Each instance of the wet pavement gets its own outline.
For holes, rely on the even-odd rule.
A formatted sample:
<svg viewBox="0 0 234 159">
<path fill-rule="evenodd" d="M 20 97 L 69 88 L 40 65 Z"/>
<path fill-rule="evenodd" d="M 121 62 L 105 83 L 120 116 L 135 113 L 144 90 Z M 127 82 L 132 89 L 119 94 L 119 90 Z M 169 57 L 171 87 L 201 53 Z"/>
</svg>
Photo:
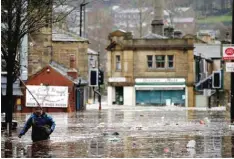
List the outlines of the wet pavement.
<svg viewBox="0 0 234 159">
<path fill-rule="evenodd" d="M 84 112 L 70 113 L 50 113 L 56 123 L 56 127 L 55 131 L 51 136 L 50 140 L 32 143 L 31 138 L 31 129 L 20 140 L 17 136 L 27 118 L 31 114 L 14 114 L 14 119 L 17 120 L 19 125 L 17 129 L 13 131 L 11 137 L 7 136 L 5 131 L 2 130 L 1 137 L 1 157 L 10 158 L 21 157 L 28 158 L 40 157 L 67 158 L 80 158 L 85 157 L 94 158 L 113 158 L 111 157 L 120 158 L 124 157 L 126 158 L 139 157 L 143 158 L 158 157 L 162 158 L 167 157 L 184 157 L 188 158 L 193 157 L 204 157 L 208 158 L 219 157 L 234 157 L 234 151 L 233 147 L 234 141 L 234 134 L 229 128 L 229 112 L 222 110 L 187 110 L 182 108 L 168 109 L 153 107 L 126 107 L 112 106 L 112 107 L 98 111 L 98 109 L 88 109 Z"/>
</svg>

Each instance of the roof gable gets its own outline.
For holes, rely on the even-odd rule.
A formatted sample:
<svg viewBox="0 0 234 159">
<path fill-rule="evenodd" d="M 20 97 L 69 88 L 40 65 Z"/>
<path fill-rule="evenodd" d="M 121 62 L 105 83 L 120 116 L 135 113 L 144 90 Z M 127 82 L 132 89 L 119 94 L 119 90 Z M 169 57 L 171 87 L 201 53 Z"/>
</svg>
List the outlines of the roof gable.
<svg viewBox="0 0 234 159">
<path fill-rule="evenodd" d="M 115 36 L 119 37 L 120 36 L 124 36 L 127 32 L 123 30 L 119 29 L 115 31 L 111 33 L 110 32 L 110 36 Z"/>
<path fill-rule="evenodd" d="M 38 81 L 42 81 L 43 79 L 42 80 L 40 76 L 43 75 L 47 74 L 47 70 L 50 69 L 50 74 L 52 77 L 54 73 L 55 74 L 59 76 L 65 80 L 68 85 L 73 85 L 74 82 L 65 76 L 63 75 L 55 69 L 49 65 L 46 66 L 36 73 L 34 75 L 30 76 L 26 83 L 28 84 L 32 82 L 30 81 L 34 81 L 38 79 Z M 56 82 L 55 83 L 56 85 Z"/>
<path fill-rule="evenodd" d="M 56 28 L 57 29 L 53 28 L 52 33 L 52 41 L 55 42 L 88 42 L 88 40 L 79 36 L 76 35 L 69 32 L 67 32 L 63 30 Z"/>
<path fill-rule="evenodd" d="M 203 40 L 199 38 L 198 39 L 196 35 L 188 34 L 185 35 L 181 38 L 186 39 L 194 39 L 196 43 L 201 43 L 205 44 L 208 42 L 203 41 Z"/>
</svg>

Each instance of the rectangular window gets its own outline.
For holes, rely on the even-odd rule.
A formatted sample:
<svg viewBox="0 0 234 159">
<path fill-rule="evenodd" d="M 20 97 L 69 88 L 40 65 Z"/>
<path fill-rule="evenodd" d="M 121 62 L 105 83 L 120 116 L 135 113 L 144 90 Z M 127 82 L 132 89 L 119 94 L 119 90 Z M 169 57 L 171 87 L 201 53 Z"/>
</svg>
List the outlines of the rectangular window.
<svg viewBox="0 0 234 159">
<path fill-rule="evenodd" d="M 148 68 L 153 68 L 153 56 L 151 55 L 147 55 L 147 60 Z"/>
<path fill-rule="evenodd" d="M 174 68 L 174 55 L 169 55 L 168 58 L 168 68 Z"/>
<path fill-rule="evenodd" d="M 120 55 L 116 55 L 116 70 L 121 70 L 121 62 Z"/>
<path fill-rule="evenodd" d="M 156 58 L 156 68 L 165 68 L 165 56 L 163 55 L 159 55 L 155 56 Z"/>
</svg>

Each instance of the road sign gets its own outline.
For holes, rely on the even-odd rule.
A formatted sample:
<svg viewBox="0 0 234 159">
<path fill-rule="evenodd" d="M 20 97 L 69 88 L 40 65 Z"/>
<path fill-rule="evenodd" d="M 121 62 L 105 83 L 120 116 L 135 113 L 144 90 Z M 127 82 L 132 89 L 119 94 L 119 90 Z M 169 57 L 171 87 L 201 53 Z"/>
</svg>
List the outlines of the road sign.
<svg viewBox="0 0 234 159">
<path fill-rule="evenodd" d="M 226 65 L 226 72 L 234 72 L 234 62 L 227 62 Z"/>
<path fill-rule="evenodd" d="M 234 46 L 224 46 L 223 49 L 223 60 L 234 60 Z"/>
<path fill-rule="evenodd" d="M 203 96 L 209 96 L 207 97 L 211 96 L 211 89 L 203 89 Z"/>
</svg>

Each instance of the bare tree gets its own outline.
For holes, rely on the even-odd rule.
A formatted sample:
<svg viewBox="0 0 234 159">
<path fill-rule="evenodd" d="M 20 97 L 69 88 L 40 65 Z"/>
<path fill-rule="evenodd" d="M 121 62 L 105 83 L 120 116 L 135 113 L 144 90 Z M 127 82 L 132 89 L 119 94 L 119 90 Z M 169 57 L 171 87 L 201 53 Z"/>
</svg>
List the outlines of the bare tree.
<svg viewBox="0 0 234 159">
<path fill-rule="evenodd" d="M 1 3 L 1 54 L 2 60 L 4 60 L 6 64 L 7 78 L 7 85 L 6 96 L 7 100 L 6 107 L 6 117 L 7 127 L 10 133 L 11 132 L 11 128 L 13 108 L 14 105 L 13 100 L 13 85 L 14 81 L 18 78 L 20 72 L 19 71 L 20 68 L 19 59 L 20 54 L 19 51 L 23 37 L 28 34 L 38 31 L 44 27 L 52 24 L 59 21 L 65 17 L 75 9 L 73 8 L 67 11 L 66 14 L 60 14 L 58 13 L 53 15 L 53 19 L 52 16 L 53 10 L 64 5 L 65 4 L 65 0 L 20 0 L 2 0 Z"/>
<path fill-rule="evenodd" d="M 127 1 L 129 2 L 124 1 L 120 1 L 121 8 L 124 8 L 124 14 L 126 26 L 127 31 L 131 31 L 130 30 L 136 33 L 135 37 L 142 37 L 149 29 L 151 21 L 153 20 L 151 14 L 153 10 L 153 1 L 151 0 L 144 1 L 142 0 L 136 0 L 132 1 Z"/>
</svg>

